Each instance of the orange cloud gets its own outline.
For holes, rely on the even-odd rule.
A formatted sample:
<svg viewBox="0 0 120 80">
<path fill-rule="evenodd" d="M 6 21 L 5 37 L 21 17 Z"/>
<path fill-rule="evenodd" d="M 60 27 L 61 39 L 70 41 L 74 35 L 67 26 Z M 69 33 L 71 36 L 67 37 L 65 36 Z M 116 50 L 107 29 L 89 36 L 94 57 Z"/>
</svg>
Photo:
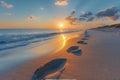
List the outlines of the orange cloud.
<svg viewBox="0 0 120 80">
<path fill-rule="evenodd" d="M 11 9 L 9 8 L 13 8 L 13 6 L 14 5 L 10 4 L 5 3 L 7 2 L 1 1 L 1 5 L 6 8 Z"/>
<path fill-rule="evenodd" d="M 29 15 L 27 19 L 30 20 L 35 20 L 36 18 L 34 15 L 30 15 L 30 17 Z"/>
<path fill-rule="evenodd" d="M 55 2 L 55 5 L 60 6 L 64 6 L 68 5 L 68 0 L 57 0 L 59 1 Z"/>
</svg>

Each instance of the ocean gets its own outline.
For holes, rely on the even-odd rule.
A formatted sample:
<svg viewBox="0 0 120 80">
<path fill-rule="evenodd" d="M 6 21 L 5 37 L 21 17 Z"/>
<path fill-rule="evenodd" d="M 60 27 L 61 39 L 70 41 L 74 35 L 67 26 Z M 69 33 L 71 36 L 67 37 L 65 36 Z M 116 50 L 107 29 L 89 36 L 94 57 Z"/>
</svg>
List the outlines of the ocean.
<svg viewBox="0 0 120 80">
<path fill-rule="evenodd" d="M 7 72 L 9 72 L 13 70 L 11 69 L 15 69 L 22 64 L 31 60 L 34 59 L 49 55 L 51 53 L 55 51 L 55 50 L 61 46 L 62 45 L 55 45 L 60 43 L 54 41 L 52 41 L 57 39 L 58 39 L 58 38 L 61 34 L 65 34 L 68 35 L 73 32 L 75 32 L 78 30 L 65 30 L 61 32 L 62 31 L 56 30 L 41 30 L 37 29 L 39 30 L 33 29 L 0 29 L 0 76 L 1 76 Z"/>
<path fill-rule="evenodd" d="M 74 31 L 76 30 L 65 30 L 62 32 L 61 32 L 58 30 L 41 30 L 37 29 L 39 30 L 35 29 L 0 29 L 0 51 L 8 49 L 10 49 L 23 46 L 28 45 L 32 43 L 43 41 L 45 41 L 49 39 L 55 38 L 55 36 L 59 35 L 57 34 L 65 33 L 69 33 Z"/>
</svg>

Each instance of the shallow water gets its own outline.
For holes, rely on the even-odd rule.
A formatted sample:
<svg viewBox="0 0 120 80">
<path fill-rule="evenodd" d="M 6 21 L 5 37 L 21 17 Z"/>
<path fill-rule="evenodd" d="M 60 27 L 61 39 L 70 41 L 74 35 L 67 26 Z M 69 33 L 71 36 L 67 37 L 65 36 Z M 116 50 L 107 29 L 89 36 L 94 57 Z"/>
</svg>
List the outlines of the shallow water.
<svg viewBox="0 0 120 80">
<path fill-rule="evenodd" d="M 64 30 L 61 32 L 57 30 L 34 30 L 30 29 L 32 30 L 28 29 L 0 29 L 0 51 L 9 49 L 23 46 L 30 45 L 28 44 L 44 41 L 49 40 L 55 38 L 56 38 L 57 35 L 64 33 L 70 33 L 74 31 L 75 30 Z"/>
</svg>

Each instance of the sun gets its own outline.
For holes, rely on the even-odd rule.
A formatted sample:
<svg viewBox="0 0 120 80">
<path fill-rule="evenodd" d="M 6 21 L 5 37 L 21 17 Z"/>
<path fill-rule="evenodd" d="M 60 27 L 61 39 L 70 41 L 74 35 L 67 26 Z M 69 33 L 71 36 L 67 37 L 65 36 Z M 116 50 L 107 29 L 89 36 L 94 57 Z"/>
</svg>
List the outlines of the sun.
<svg viewBox="0 0 120 80">
<path fill-rule="evenodd" d="M 64 24 L 60 23 L 59 26 L 61 28 L 65 27 L 64 26 Z"/>
</svg>

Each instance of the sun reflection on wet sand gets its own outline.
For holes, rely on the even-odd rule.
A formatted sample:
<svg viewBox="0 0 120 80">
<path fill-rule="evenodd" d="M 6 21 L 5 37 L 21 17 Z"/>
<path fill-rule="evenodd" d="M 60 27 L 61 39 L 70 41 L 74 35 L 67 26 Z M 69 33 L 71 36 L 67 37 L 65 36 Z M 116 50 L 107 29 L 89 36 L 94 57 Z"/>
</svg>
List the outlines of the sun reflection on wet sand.
<svg viewBox="0 0 120 80">
<path fill-rule="evenodd" d="M 67 42 L 66 37 L 66 36 L 62 34 L 61 37 L 62 35 L 63 43 L 61 48 L 65 48 L 64 47 L 66 44 L 66 40 Z"/>
<path fill-rule="evenodd" d="M 61 34 L 60 34 L 58 38 L 51 40 L 42 44 L 41 45 L 43 46 L 39 46 L 35 48 L 30 49 L 29 52 L 30 53 L 34 53 L 34 55 L 38 55 L 36 56 L 41 55 L 45 55 L 50 53 L 54 53 L 59 51 L 65 47 L 67 40 L 67 36 L 63 34 L 62 33 L 63 32 L 65 32 L 61 29 L 58 30 L 61 32 Z"/>
<path fill-rule="evenodd" d="M 63 34 L 61 34 L 62 39 L 63 41 L 61 49 L 64 48 L 64 47 L 66 44 L 67 39 L 65 35 Z M 60 29 L 60 32 L 63 32 L 63 29 Z"/>
</svg>

